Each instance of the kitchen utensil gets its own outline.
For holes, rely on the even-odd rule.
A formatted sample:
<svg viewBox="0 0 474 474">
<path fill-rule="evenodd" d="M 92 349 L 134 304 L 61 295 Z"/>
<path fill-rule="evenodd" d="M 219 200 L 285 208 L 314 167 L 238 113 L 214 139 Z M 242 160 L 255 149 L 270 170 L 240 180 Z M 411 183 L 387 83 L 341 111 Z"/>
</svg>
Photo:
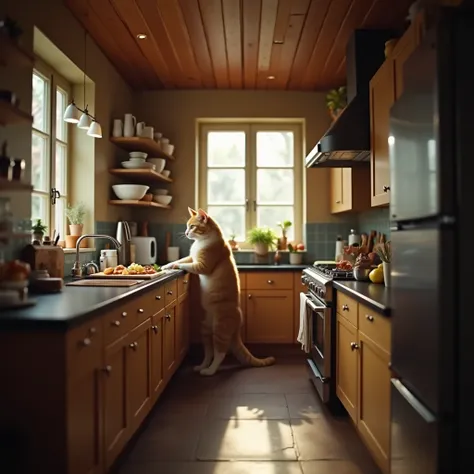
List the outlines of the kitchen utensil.
<svg viewBox="0 0 474 474">
<path fill-rule="evenodd" d="M 168 195 L 154 195 L 153 198 L 154 201 L 160 204 L 165 205 L 169 205 L 172 199 L 172 196 Z"/>
<path fill-rule="evenodd" d="M 177 260 L 179 260 L 179 247 L 168 247 L 167 252 L 167 261 L 169 262 L 173 262 Z"/>
<path fill-rule="evenodd" d="M 29 264 L 32 270 L 47 270 L 50 276 L 54 278 L 64 278 L 64 252 L 61 247 L 48 245 L 49 246 L 37 245 L 31 245 L 31 244 L 24 247 L 21 252 L 21 260 Z"/>
<path fill-rule="evenodd" d="M 129 155 L 132 160 L 135 159 L 141 159 L 146 160 L 146 159 L 148 155 L 147 153 L 138 151 L 131 151 L 133 152 L 129 152 Z"/>
<path fill-rule="evenodd" d="M 160 174 L 163 170 L 166 164 L 166 160 L 161 158 L 149 158 L 148 157 L 147 162 L 154 164 L 156 167 L 156 171 Z"/>
<path fill-rule="evenodd" d="M 122 162 L 122 167 L 126 168 L 127 169 L 154 169 L 156 168 L 154 164 L 153 163 L 149 163 L 144 160 L 140 159 L 130 159 L 132 160 Z"/>
<path fill-rule="evenodd" d="M 125 114 L 124 121 L 124 128 L 123 133 L 124 137 L 132 137 L 135 135 L 136 123 L 136 119 L 133 115 L 129 113 L 130 114 Z"/>
<path fill-rule="evenodd" d="M 132 242 L 135 246 L 135 262 L 142 265 L 155 264 L 157 257 L 157 245 L 156 238 L 147 236 L 148 237 L 132 237 Z"/>
<path fill-rule="evenodd" d="M 127 184 L 118 184 L 112 186 L 112 188 L 117 197 L 122 200 L 138 200 L 142 199 L 150 187 L 145 185 Z"/>
<path fill-rule="evenodd" d="M 116 239 L 121 245 L 118 250 L 119 260 L 120 264 L 125 265 L 129 265 L 132 263 L 130 257 L 130 253 L 131 235 L 130 228 L 127 221 L 119 221 L 117 225 Z M 109 257 L 109 253 L 107 253 L 107 260 L 109 266 L 115 266 Z"/>
<path fill-rule="evenodd" d="M 141 137 L 144 129 L 146 125 L 145 122 L 138 122 L 136 125 L 136 136 Z"/>
<path fill-rule="evenodd" d="M 58 232 L 54 240 L 53 245 L 56 246 L 57 246 L 60 236 L 60 233 Z"/>
<path fill-rule="evenodd" d="M 362 233 L 364 234 L 361 234 L 361 250 L 362 248 L 366 249 L 368 245 L 368 235 L 366 233 Z M 365 252 L 363 253 L 368 253 L 366 252 Z"/>
<path fill-rule="evenodd" d="M 123 129 L 123 121 L 120 119 L 114 119 L 113 124 L 113 131 L 112 133 L 113 137 L 122 137 L 123 135 L 124 130 Z"/>
</svg>

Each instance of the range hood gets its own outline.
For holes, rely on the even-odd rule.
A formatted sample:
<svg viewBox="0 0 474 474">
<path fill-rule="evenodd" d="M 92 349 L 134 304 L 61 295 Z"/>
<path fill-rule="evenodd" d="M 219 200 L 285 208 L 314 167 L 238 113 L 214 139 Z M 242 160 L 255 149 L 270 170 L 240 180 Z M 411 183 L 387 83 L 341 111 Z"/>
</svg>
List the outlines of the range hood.
<svg viewBox="0 0 474 474">
<path fill-rule="evenodd" d="M 382 64 L 385 58 L 384 51 L 386 41 L 395 36 L 395 32 L 388 30 L 365 30 L 355 30 L 347 45 L 346 56 L 347 90 L 348 105 L 343 111 L 308 155 L 305 160 L 306 167 L 343 167 L 368 166 L 370 159 L 370 116 L 369 81 Z"/>
</svg>

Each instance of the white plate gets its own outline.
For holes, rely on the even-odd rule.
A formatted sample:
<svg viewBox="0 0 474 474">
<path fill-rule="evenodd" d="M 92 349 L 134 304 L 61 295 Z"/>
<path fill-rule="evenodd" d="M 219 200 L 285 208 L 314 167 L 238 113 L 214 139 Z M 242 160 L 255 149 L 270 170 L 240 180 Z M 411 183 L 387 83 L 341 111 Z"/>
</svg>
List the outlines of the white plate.
<svg viewBox="0 0 474 474">
<path fill-rule="evenodd" d="M 121 163 L 124 168 L 131 169 L 151 169 L 155 170 L 156 166 L 152 163 L 147 162 L 145 161 L 141 162 L 143 161 L 129 160 L 131 161 L 125 161 Z"/>
</svg>

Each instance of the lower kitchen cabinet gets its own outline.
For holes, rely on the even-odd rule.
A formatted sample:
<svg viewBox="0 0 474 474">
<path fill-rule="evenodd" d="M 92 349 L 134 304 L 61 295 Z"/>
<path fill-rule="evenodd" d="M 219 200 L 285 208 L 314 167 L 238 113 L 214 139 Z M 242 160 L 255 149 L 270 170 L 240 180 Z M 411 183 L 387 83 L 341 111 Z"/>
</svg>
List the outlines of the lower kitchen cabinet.
<svg viewBox="0 0 474 474">
<path fill-rule="evenodd" d="M 166 307 L 165 310 L 163 325 L 163 374 L 166 381 L 170 378 L 174 371 L 177 360 L 175 355 L 176 319 L 176 299 L 171 305 Z"/>
<path fill-rule="evenodd" d="M 163 367 L 163 320 L 165 311 L 164 308 L 153 316 L 151 321 L 152 323 L 151 327 L 152 331 L 151 336 L 151 361 L 150 359 L 151 368 L 152 404 L 157 400 L 163 389 L 164 384 Z"/>
<path fill-rule="evenodd" d="M 384 473 L 388 473 L 390 469 L 390 373 L 389 365 L 390 359 L 390 336 L 391 326 L 390 319 L 374 312 L 367 307 L 344 295 L 344 300 L 359 316 L 350 320 L 341 314 L 337 313 L 337 325 L 336 344 L 337 350 L 336 391 L 339 398 L 356 425 L 359 433 L 378 465 Z"/>
</svg>

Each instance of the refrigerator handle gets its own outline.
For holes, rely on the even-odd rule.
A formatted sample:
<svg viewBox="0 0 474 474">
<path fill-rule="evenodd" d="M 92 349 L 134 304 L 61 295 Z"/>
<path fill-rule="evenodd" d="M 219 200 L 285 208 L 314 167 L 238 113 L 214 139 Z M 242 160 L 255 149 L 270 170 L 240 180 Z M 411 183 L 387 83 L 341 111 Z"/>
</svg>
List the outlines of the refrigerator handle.
<svg viewBox="0 0 474 474">
<path fill-rule="evenodd" d="M 391 382 L 392 384 L 411 407 L 424 419 L 426 423 L 433 423 L 437 420 L 434 415 L 406 388 L 400 380 L 395 378 L 391 378 Z"/>
</svg>

